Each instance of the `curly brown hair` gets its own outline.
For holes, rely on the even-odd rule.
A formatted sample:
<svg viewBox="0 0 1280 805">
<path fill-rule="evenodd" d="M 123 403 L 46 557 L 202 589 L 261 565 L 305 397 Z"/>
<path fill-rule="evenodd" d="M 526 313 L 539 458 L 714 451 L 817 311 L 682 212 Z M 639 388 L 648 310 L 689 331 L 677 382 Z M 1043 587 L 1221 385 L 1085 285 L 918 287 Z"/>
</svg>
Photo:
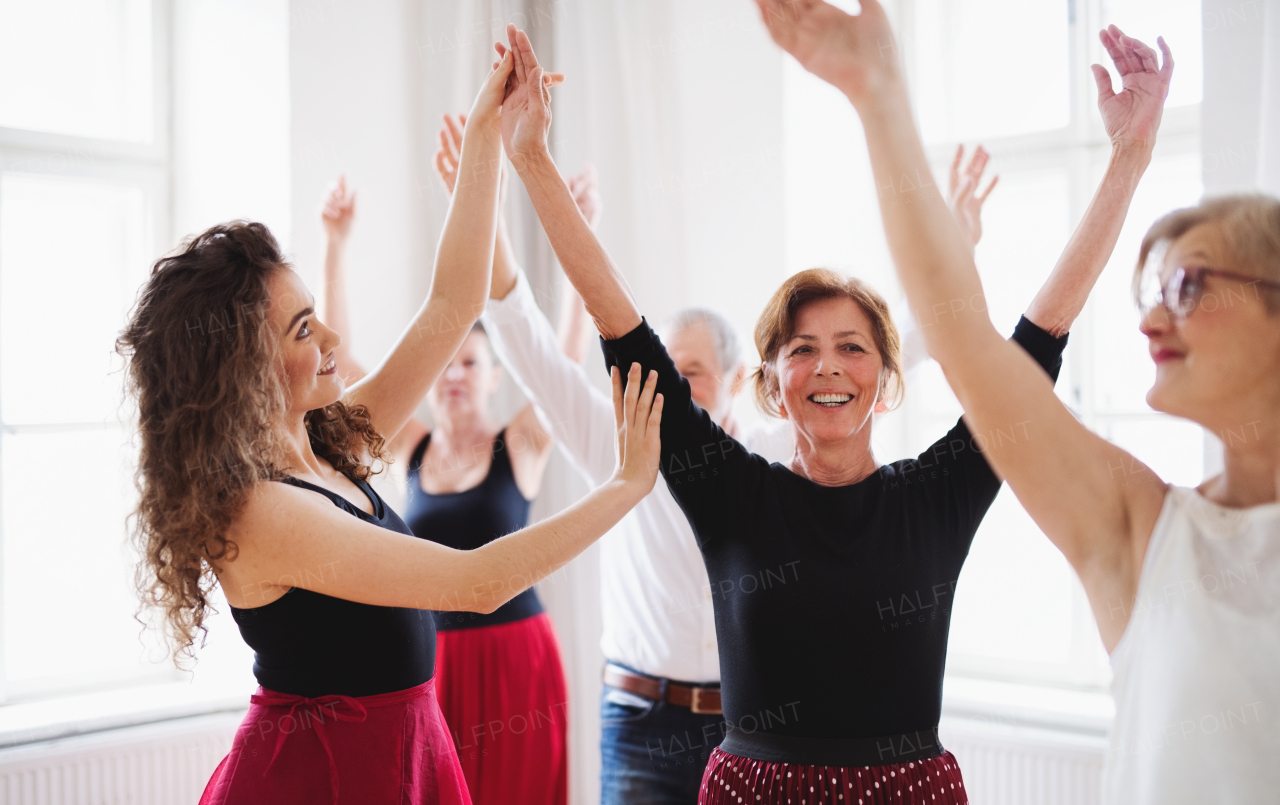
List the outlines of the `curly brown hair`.
<svg viewBox="0 0 1280 805">
<path fill-rule="evenodd" d="M 269 228 L 260 223 L 235 221 L 210 227 L 155 263 L 115 348 L 126 360 L 126 392 L 136 401 L 140 454 L 135 479 L 140 498 L 131 520 L 132 539 L 141 557 L 134 579 L 141 601 L 139 614 L 151 609 L 163 614 L 163 633 L 176 665 L 192 658 L 197 634 L 203 638 L 219 561 L 234 561 L 237 549 L 225 534 L 256 482 L 284 479 L 288 468 L 280 466 L 280 445 L 274 427 L 288 408 L 288 394 L 278 362 L 280 335 L 266 317 L 271 304 L 267 281 L 274 272 L 290 268 Z M 367 461 L 386 461 L 384 438 L 372 426 L 367 409 L 338 402 L 306 413 L 305 422 L 313 451 L 340 472 L 365 480 L 375 472 Z"/>
</svg>

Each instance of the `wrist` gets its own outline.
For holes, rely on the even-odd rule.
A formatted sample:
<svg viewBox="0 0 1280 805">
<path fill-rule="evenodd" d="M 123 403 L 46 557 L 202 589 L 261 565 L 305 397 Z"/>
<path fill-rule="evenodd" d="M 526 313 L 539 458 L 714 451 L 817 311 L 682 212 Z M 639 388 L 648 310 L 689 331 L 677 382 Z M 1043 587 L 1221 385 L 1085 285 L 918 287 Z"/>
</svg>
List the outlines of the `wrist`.
<svg viewBox="0 0 1280 805">
<path fill-rule="evenodd" d="M 895 76 L 890 76 L 853 90 L 849 89 L 842 90 L 863 121 L 879 119 L 889 119 L 904 114 L 914 122 L 908 93 L 905 84 Z"/>
<path fill-rule="evenodd" d="M 553 173 L 558 180 L 559 175 L 554 162 L 549 152 L 544 146 L 531 153 L 515 153 L 510 158 L 513 166 L 521 177 L 527 183 Z"/>
<path fill-rule="evenodd" d="M 1134 140 L 1121 140 L 1112 140 L 1111 165 L 1144 169 L 1148 166 L 1153 156 L 1154 142 L 1149 142 Z"/>
</svg>

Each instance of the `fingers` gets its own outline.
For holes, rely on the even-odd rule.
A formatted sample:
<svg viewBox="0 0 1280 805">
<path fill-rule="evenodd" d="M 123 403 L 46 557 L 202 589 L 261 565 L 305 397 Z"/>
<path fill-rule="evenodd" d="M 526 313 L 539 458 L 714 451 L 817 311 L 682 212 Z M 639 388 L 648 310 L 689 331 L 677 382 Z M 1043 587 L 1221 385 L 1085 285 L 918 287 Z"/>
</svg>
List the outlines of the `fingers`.
<svg viewBox="0 0 1280 805">
<path fill-rule="evenodd" d="M 456 162 L 456 156 L 461 150 L 461 146 L 463 138 L 463 128 L 465 125 L 465 115 L 460 116 L 461 122 L 456 122 L 451 115 L 446 114 L 444 118 L 453 147 L 451 152 L 454 156 Z"/>
<path fill-rule="evenodd" d="M 1159 73 L 1158 59 L 1154 50 L 1139 40 L 1123 35 L 1120 38 L 1120 43 L 1128 52 L 1131 58 L 1137 61 L 1144 72 Z"/>
<path fill-rule="evenodd" d="M 1104 67 L 1098 64 L 1092 64 L 1091 68 L 1098 90 L 1098 99 L 1100 104 L 1105 102 L 1115 96 L 1112 80 L 1109 71 Z"/>
<path fill-rule="evenodd" d="M 964 153 L 964 147 L 961 143 L 958 147 L 950 169 L 949 188 L 949 195 L 954 197 L 959 186 L 960 169 Z"/>
<path fill-rule="evenodd" d="M 544 86 L 548 87 L 558 85 L 564 82 L 565 78 L 565 75 L 561 73 L 547 73 L 543 72 L 543 80 Z"/>
<path fill-rule="evenodd" d="M 616 428 L 621 429 L 625 423 L 623 404 L 623 388 L 620 374 L 617 366 L 612 366 L 611 371 L 612 399 L 614 407 L 615 419 Z"/>
<path fill-rule="evenodd" d="M 523 84 L 527 81 L 527 66 L 524 61 L 522 52 L 517 42 L 517 27 L 513 24 L 508 24 L 506 31 L 508 39 L 508 45 L 515 58 L 515 73 L 517 81 Z"/>
<path fill-rule="evenodd" d="M 1115 25 L 1101 31 L 1099 35 L 1101 41 L 1109 56 L 1112 60 L 1121 76 L 1138 69 L 1136 65 L 1132 64 L 1128 52 L 1119 44 L 1119 38 L 1122 34 Z"/>
<path fill-rule="evenodd" d="M 645 419 L 647 422 L 648 413 L 652 408 L 657 385 L 658 378 L 656 370 L 651 370 L 646 378 L 637 403 L 637 411 L 645 414 Z"/>
<path fill-rule="evenodd" d="M 1174 66 L 1174 62 L 1170 48 L 1162 37 L 1157 37 L 1157 44 L 1163 55 L 1163 66 L 1160 71 L 1163 78 L 1167 84 L 1171 78 Z"/>
<path fill-rule="evenodd" d="M 451 171 L 445 160 L 445 153 L 441 150 L 437 150 L 435 157 L 435 165 L 437 172 L 443 180 L 447 174 L 451 173 Z"/>
<path fill-rule="evenodd" d="M 985 190 L 975 196 L 975 199 L 980 207 L 983 204 L 998 182 L 1000 177 L 997 175 L 991 179 Z"/>
<path fill-rule="evenodd" d="M 660 429 L 664 399 L 664 395 L 658 393 L 655 397 L 652 407 L 651 407 L 647 424 L 647 433 L 660 434 Z"/>
<path fill-rule="evenodd" d="M 990 156 L 980 144 L 976 149 L 965 170 L 966 177 L 972 178 L 975 183 L 980 179 L 989 161 Z"/>
<path fill-rule="evenodd" d="M 640 393 L 640 378 L 641 368 L 639 363 L 632 363 L 628 373 L 624 396 L 623 411 L 626 425 L 630 428 L 634 425 L 636 408 Z"/>
<path fill-rule="evenodd" d="M 455 166 L 458 162 L 458 151 L 455 147 L 455 141 L 447 127 L 438 131 L 439 149 L 444 152 L 449 163 Z"/>
<path fill-rule="evenodd" d="M 540 66 L 531 44 L 531 41 L 525 31 L 517 29 L 515 42 L 518 44 L 521 57 L 525 64 L 526 71 L 530 73 Z"/>
</svg>

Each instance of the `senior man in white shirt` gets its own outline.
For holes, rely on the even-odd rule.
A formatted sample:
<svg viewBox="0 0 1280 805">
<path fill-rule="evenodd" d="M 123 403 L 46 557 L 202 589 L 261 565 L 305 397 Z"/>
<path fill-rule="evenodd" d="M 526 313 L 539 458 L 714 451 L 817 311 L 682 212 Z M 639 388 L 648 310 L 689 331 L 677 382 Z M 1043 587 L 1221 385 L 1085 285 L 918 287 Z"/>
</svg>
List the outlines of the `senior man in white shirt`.
<svg viewBox="0 0 1280 805">
<path fill-rule="evenodd" d="M 601 540 L 602 651 L 606 659 L 601 707 L 601 805 L 693 805 L 708 757 L 724 736 L 719 687 L 720 673 L 712 599 L 734 581 L 709 579 L 692 529 L 661 477 L 653 491 Z M 489 304 L 481 319 L 494 351 L 516 384 L 543 415 L 544 422 L 571 464 L 594 487 L 606 482 L 614 471 L 616 436 L 611 398 L 593 385 L 580 365 L 589 321 L 577 297 L 568 300 L 569 315 L 559 336 L 538 305 L 526 278 L 516 263 L 503 220 L 499 217 Z M 661 329 L 677 370 L 690 382 L 693 400 L 751 451 L 785 464 L 795 450 L 790 428 L 774 422 L 743 432 L 733 420 L 733 402 L 746 374 L 739 335 L 724 315 L 693 307 L 677 314 Z M 951 171 L 952 210 L 975 245 L 981 234 L 979 211 L 994 182 L 976 192 L 987 158 L 980 148 L 962 172 L 960 150 Z M 904 367 L 909 368 L 926 356 L 905 304 L 895 318 L 903 323 Z M 461 127 L 444 129 L 436 164 L 447 187 L 452 188 L 458 147 L 449 141 Z M 593 227 L 601 209 L 592 171 L 573 191 L 584 214 Z M 796 581 L 794 567 L 770 569 L 772 582 Z"/>
</svg>

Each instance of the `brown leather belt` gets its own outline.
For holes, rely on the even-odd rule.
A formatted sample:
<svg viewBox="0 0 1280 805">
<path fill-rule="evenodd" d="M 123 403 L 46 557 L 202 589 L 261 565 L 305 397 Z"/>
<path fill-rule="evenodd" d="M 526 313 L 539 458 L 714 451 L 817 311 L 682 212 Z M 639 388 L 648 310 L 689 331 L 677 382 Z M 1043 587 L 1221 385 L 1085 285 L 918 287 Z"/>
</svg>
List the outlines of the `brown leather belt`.
<svg viewBox="0 0 1280 805">
<path fill-rule="evenodd" d="M 692 687 L 665 680 L 635 674 L 613 665 L 606 665 L 603 676 L 604 684 L 617 688 L 653 701 L 664 701 L 669 704 L 689 708 L 693 714 L 722 714 L 720 690 L 718 687 Z M 665 700 L 662 695 L 664 681 L 666 690 Z"/>
</svg>

